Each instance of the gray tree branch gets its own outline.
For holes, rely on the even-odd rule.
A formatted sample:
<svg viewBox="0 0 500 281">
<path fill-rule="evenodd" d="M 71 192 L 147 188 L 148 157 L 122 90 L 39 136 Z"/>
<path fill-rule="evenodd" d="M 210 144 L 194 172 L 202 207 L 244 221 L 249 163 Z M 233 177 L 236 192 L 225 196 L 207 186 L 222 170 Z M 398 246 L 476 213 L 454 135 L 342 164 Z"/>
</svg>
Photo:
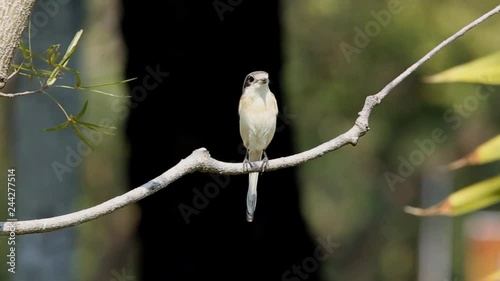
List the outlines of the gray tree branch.
<svg viewBox="0 0 500 281">
<path fill-rule="evenodd" d="M 10 93 L 6 93 L 0 92 L 0 96 L 2 97 L 11 98 L 28 95 L 39 93 L 43 92 L 46 87 L 42 87 L 42 88 L 35 90 L 26 91 L 20 92 Z"/>
<path fill-rule="evenodd" d="M 200 148 L 161 175 L 138 187 L 128 192 L 93 207 L 65 215 L 42 219 L 11 222 L 0 222 L 0 234 L 5 236 L 11 233 L 22 234 L 27 234 L 47 232 L 78 225 L 98 218 L 142 199 L 164 188 L 181 177 L 194 172 L 212 173 L 230 175 L 239 175 L 258 171 L 262 162 L 256 162 L 253 168 L 245 170 L 242 163 L 227 163 L 213 159 L 205 148 Z M 369 118 L 372 111 L 392 90 L 420 66 L 449 44 L 490 17 L 500 12 L 500 5 L 463 28 L 437 46 L 388 84 L 376 94 L 367 97 L 364 105 L 353 127 L 346 132 L 335 138 L 309 150 L 291 156 L 274 159 L 269 161 L 267 171 L 277 170 L 298 165 L 316 158 L 349 144 L 356 145 L 358 139 L 369 131 Z"/>
<path fill-rule="evenodd" d="M 8 72 L 16 50 L 18 49 L 23 31 L 27 25 L 28 20 L 35 2 L 35 0 L 0 0 L 0 80 L 0 89 L 2 89 L 6 84 L 9 77 Z"/>
</svg>

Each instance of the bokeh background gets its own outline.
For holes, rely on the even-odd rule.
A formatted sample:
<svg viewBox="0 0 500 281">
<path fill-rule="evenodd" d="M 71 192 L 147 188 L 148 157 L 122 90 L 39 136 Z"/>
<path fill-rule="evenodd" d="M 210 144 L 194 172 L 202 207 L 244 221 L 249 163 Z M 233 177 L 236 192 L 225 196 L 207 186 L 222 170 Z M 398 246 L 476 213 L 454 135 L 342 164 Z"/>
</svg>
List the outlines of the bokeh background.
<svg viewBox="0 0 500 281">
<path fill-rule="evenodd" d="M 111 97 L 83 91 L 53 92 L 66 109 L 76 114 L 87 99 L 90 105 L 85 119 L 96 123 L 107 118 L 117 127 L 115 135 L 98 138 L 96 150 L 85 154 L 59 181 L 53 162 L 67 164 L 70 149 L 77 151 L 81 141 L 69 130 L 52 133 L 39 131 L 64 122 L 64 117 L 52 101 L 40 95 L 0 101 L 2 115 L 0 144 L 1 168 L 15 167 L 18 171 L 17 219 L 43 218 L 80 210 L 108 200 L 162 173 L 195 149 L 205 145 L 217 159 L 233 162 L 242 161 L 236 111 L 242 79 L 249 72 L 261 68 L 271 72 L 271 88 L 279 98 L 282 130 L 268 149 L 271 159 L 307 150 L 351 129 L 367 95 L 373 94 L 451 34 L 497 5 L 497 1 L 396 1 L 343 1 L 329 0 L 268 2 L 262 1 L 207 1 L 203 5 L 170 0 L 164 10 L 151 1 L 38 1 L 33 25 L 39 30 L 31 39 L 38 52 L 57 42 L 64 49 L 78 29 L 84 29 L 80 47 L 70 66 L 80 70 L 84 84 L 96 84 L 139 77 L 134 83 L 105 87 L 106 91 L 125 97 L 142 84 L 147 65 L 170 73 L 160 87 L 133 99 Z M 447 194 L 478 181 L 498 174 L 500 164 L 495 163 L 448 172 L 441 166 L 459 158 L 500 132 L 500 88 L 474 84 L 424 84 L 423 77 L 500 50 L 500 16 L 494 16 L 443 50 L 397 87 L 372 113 L 369 133 L 354 147 L 349 146 L 289 170 L 264 174 L 259 181 L 259 203 L 254 224 L 244 221 L 246 177 L 230 177 L 231 184 L 187 225 L 177 206 L 193 202 L 193 187 L 201 188 L 213 179 L 189 174 L 185 180 L 142 201 L 94 221 L 62 231 L 17 237 L 17 274 L 1 271 L 1 280 L 197 280 L 207 278 L 242 280 L 382 280 L 386 281 L 479 280 L 489 271 L 500 270 L 500 239 L 498 206 L 455 218 L 438 217 L 418 218 L 403 212 L 406 205 L 427 207 L 442 200 Z M 442 130 L 446 138 L 426 154 L 418 144 L 429 143 L 436 129 Z M 319 259 L 313 253 L 328 240 L 337 246 Z M 19 79 L 10 91 L 34 87 L 27 81 Z M 420 162 L 410 160 L 417 150 L 425 153 Z M 1 238 L 0 249 L 7 254 L 7 239 Z M 477 91 L 490 93 L 485 100 L 477 98 Z M 292 274 L 294 266 L 300 266 L 302 274 Z M 397 181 L 387 181 L 388 174 L 398 176 Z M 4 205 L 0 212 L 6 218 L 7 198 Z M 487 239 L 481 229 L 491 229 Z"/>
</svg>

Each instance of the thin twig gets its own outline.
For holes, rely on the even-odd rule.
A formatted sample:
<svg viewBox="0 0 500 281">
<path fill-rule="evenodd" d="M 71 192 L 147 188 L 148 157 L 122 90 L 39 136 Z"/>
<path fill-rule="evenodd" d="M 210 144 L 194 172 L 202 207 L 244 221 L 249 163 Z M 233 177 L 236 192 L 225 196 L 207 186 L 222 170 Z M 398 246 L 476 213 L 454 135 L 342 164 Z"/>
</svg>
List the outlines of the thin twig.
<svg viewBox="0 0 500 281">
<path fill-rule="evenodd" d="M 0 222 L 0 235 L 8 235 L 12 232 L 18 234 L 26 234 L 48 232 L 81 224 L 98 218 L 142 199 L 164 188 L 173 182 L 189 173 L 198 172 L 215 173 L 219 174 L 232 175 L 246 174 L 250 172 L 257 172 L 262 163 L 255 163 L 254 168 L 244 169 L 242 163 L 227 163 L 211 158 L 209 152 L 204 148 L 200 148 L 161 175 L 150 181 L 128 192 L 93 207 L 69 214 L 45 219 L 10 222 Z M 270 171 L 298 165 L 321 156 L 349 144 L 355 145 L 360 137 L 367 133 L 369 129 L 368 123 L 371 112 L 388 94 L 394 88 L 425 62 L 446 46 L 464 34 L 490 17 L 500 12 L 500 5 L 466 26 L 437 46 L 388 84 L 376 94 L 367 97 L 354 126 L 348 131 L 333 139 L 307 151 L 286 157 L 275 159 L 269 161 L 267 170 Z"/>
<path fill-rule="evenodd" d="M 4 93 L 0 92 L 0 96 L 3 97 L 11 98 L 28 95 L 40 93 L 44 91 L 46 89 L 44 88 L 40 88 L 40 89 L 28 91 L 12 93 Z"/>
<path fill-rule="evenodd" d="M 7 80 L 9 80 L 19 73 L 19 72 L 21 69 L 23 64 L 22 64 L 16 69 L 15 69 L 13 73 L 10 73 L 12 74 L 8 76 Z"/>
</svg>

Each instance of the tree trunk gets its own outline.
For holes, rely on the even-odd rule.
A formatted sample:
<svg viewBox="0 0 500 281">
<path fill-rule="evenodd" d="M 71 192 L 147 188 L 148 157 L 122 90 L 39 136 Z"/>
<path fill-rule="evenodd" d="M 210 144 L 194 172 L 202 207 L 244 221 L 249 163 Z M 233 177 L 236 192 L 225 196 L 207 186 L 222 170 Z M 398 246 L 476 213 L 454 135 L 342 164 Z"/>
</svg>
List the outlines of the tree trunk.
<svg viewBox="0 0 500 281">
<path fill-rule="evenodd" d="M 12 61 L 12 59 L 19 45 L 23 31 L 27 25 L 28 19 L 31 13 L 35 0 L 0 0 L 0 80 L 0 90 L 4 87 L 7 81 L 8 75 L 8 71 Z"/>
</svg>

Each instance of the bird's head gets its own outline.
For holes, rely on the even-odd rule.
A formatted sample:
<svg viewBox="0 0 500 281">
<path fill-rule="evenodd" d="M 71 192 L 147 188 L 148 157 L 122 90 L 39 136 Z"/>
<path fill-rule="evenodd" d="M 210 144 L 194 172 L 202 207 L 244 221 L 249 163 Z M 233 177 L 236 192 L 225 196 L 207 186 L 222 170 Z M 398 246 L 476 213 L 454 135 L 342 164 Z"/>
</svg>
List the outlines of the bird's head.
<svg viewBox="0 0 500 281">
<path fill-rule="evenodd" d="M 244 81 L 243 88 L 244 92 L 247 89 L 253 90 L 266 89 L 268 88 L 269 80 L 269 76 L 267 72 L 263 71 L 256 71 L 249 73 L 246 77 Z"/>
</svg>

